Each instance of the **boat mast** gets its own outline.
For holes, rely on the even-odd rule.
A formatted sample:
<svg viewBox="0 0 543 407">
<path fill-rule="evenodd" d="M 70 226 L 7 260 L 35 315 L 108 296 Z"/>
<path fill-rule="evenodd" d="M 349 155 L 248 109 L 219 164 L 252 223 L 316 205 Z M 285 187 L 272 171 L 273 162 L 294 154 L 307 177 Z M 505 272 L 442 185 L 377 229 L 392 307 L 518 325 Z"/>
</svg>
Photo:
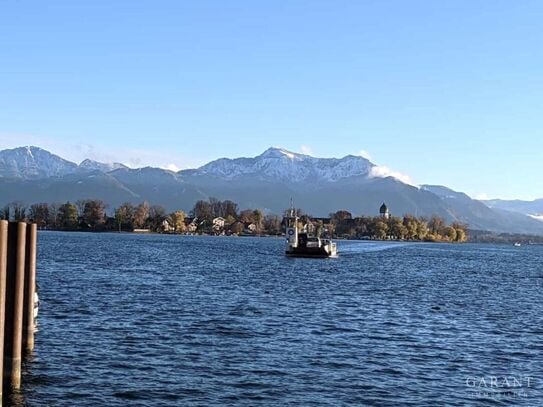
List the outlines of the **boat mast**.
<svg viewBox="0 0 543 407">
<path fill-rule="evenodd" d="M 298 219 L 295 213 L 292 196 L 291 201 L 290 216 L 287 217 L 286 222 L 286 228 L 287 244 L 292 248 L 298 247 Z"/>
</svg>

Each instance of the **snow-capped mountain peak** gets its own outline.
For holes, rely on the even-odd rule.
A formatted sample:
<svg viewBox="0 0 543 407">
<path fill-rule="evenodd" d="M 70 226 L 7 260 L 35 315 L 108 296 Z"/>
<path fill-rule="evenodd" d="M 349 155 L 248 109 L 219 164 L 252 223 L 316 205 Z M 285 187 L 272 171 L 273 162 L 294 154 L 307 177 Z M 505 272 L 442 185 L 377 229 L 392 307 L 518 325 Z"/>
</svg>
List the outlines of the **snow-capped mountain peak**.
<svg viewBox="0 0 543 407">
<path fill-rule="evenodd" d="M 122 168 L 127 168 L 126 166 L 120 163 L 104 163 L 88 159 L 86 159 L 79 164 L 79 168 L 85 170 L 97 170 L 103 172 L 107 172 Z"/>
<path fill-rule="evenodd" d="M 26 146 L 10 149 L 0 151 L 0 177 L 11 178 L 22 178 L 27 179 L 53 177 L 62 176 L 77 170 L 77 165 L 60 157 L 38 147 L 32 146 Z"/>
<path fill-rule="evenodd" d="M 243 158 L 231 159 L 223 158 L 209 163 L 196 170 L 197 174 L 214 176 L 229 180 L 249 177 L 264 180 L 295 182 L 333 182 L 346 178 L 358 176 L 368 176 L 374 164 L 362 157 L 349 155 L 340 159 L 334 158 L 318 158 L 302 154 L 295 153 L 282 148 L 271 147 L 261 154 L 253 158 Z"/>
<path fill-rule="evenodd" d="M 286 157 L 292 160 L 296 159 L 300 160 L 307 156 L 289 151 L 285 149 L 276 147 L 270 147 L 260 155 L 257 157 L 266 158 L 282 158 Z"/>
</svg>

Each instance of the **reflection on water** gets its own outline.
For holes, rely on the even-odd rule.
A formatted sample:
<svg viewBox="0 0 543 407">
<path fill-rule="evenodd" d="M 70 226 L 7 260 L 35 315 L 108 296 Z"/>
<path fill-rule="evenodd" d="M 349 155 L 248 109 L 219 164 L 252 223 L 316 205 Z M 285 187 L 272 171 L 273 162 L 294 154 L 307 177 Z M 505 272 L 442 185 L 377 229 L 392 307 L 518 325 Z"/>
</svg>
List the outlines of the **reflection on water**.
<svg viewBox="0 0 543 407">
<path fill-rule="evenodd" d="M 338 259 L 294 259 L 283 256 L 283 239 L 224 238 L 118 234 L 48 233 L 39 234 L 40 326 L 33 362 L 25 366 L 23 394 L 15 396 L 15 405 L 46 406 L 117 406 L 330 405 L 452 405 L 537 405 L 541 400 L 543 307 L 541 301 L 542 247 L 515 248 L 496 246 L 340 241 Z M 477 394 L 466 383 L 466 377 L 509 375 L 532 376 L 535 383 L 522 399 L 500 399 Z"/>
</svg>

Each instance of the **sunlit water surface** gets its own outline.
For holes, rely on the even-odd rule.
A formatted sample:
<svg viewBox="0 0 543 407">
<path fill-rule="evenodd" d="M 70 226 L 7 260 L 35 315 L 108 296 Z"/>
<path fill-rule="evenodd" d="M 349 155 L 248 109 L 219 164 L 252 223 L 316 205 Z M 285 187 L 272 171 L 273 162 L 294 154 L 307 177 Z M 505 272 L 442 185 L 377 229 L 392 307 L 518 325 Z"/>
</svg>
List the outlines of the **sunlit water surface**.
<svg viewBox="0 0 543 407">
<path fill-rule="evenodd" d="M 335 259 L 294 259 L 283 256 L 283 239 L 268 238 L 196 237 L 120 234 L 96 234 L 42 232 L 39 236 L 39 277 L 41 304 L 34 357 L 25 364 L 22 393 L 13 399 L 29 406 L 208 406 L 241 405 L 298 406 L 377 405 L 390 406 L 543 405 L 543 247 L 338 241 L 340 256 Z M 480 378 L 505 377 L 532 381 L 514 389 L 481 387 Z"/>
</svg>

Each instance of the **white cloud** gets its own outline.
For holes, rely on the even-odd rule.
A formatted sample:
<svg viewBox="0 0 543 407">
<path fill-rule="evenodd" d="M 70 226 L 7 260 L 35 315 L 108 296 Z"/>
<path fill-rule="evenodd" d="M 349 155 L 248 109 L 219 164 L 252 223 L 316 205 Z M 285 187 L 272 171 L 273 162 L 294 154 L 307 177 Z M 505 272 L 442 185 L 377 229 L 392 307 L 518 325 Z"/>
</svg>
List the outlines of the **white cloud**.
<svg viewBox="0 0 543 407">
<path fill-rule="evenodd" d="M 313 151 L 311 147 L 306 145 L 302 145 L 300 148 L 302 154 L 309 155 L 313 155 Z"/>
<path fill-rule="evenodd" d="M 175 164 L 171 163 L 172 164 L 169 164 L 162 168 L 175 172 L 177 172 L 181 170 L 182 169 Z"/>
<path fill-rule="evenodd" d="M 476 194 L 474 198 L 476 200 L 488 200 L 491 198 L 485 193 L 478 193 L 480 194 Z"/>
<path fill-rule="evenodd" d="M 388 177 L 392 177 L 406 184 L 418 187 L 411 178 L 407 175 L 393 170 L 385 166 L 376 166 L 371 168 L 369 175 L 370 177 L 383 178 Z"/>
<path fill-rule="evenodd" d="M 358 154 L 360 156 L 365 159 L 370 160 L 372 159 L 371 155 L 365 150 L 360 150 Z"/>
</svg>

